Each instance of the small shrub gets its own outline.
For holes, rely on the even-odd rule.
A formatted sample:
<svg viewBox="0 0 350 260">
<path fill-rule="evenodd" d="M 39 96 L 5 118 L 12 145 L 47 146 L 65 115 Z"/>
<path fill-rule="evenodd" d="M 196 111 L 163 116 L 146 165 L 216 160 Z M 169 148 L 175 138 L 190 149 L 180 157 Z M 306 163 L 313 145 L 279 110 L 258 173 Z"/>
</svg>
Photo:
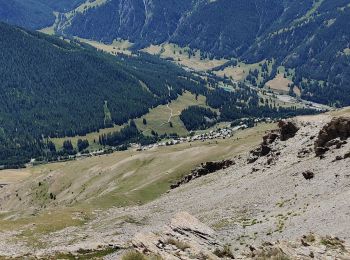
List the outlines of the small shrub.
<svg viewBox="0 0 350 260">
<path fill-rule="evenodd" d="M 173 238 L 169 238 L 167 241 L 167 243 L 175 246 L 179 249 L 183 251 L 184 251 L 188 248 L 190 248 L 190 246 L 186 243 Z"/>
<path fill-rule="evenodd" d="M 161 256 L 157 255 L 153 255 L 147 256 L 135 250 L 131 250 L 122 256 L 122 260 L 163 260 L 163 258 Z"/>
<path fill-rule="evenodd" d="M 321 239 L 320 243 L 326 246 L 327 247 L 335 249 L 340 249 L 344 250 L 345 248 L 343 243 L 340 239 L 331 237 L 330 236 L 326 236 Z"/>
<path fill-rule="evenodd" d="M 147 259 L 145 255 L 135 250 L 133 250 L 128 252 L 122 256 L 122 260 L 147 260 Z"/>
<path fill-rule="evenodd" d="M 280 249 L 276 248 L 269 248 L 269 249 L 258 252 L 255 256 L 255 259 L 262 260 L 291 260 L 287 255 L 283 253 Z"/>
<path fill-rule="evenodd" d="M 223 245 L 225 246 L 221 249 L 217 249 L 219 248 L 215 249 L 215 251 L 213 253 L 220 258 L 224 258 L 223 257 L 234 259 L 234 257 L 230 249 L 230 246 L 228 245 Z"/>
</svg>

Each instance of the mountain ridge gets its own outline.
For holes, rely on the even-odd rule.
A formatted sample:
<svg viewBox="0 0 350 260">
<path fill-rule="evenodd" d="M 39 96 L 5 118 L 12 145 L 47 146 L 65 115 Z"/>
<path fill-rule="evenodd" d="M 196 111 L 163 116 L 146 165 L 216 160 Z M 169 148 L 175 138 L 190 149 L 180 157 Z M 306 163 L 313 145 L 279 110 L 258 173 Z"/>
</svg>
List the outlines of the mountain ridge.
<svg viewBox="0 0 350 260">
<path fill-rule="evenodd" d="M 254 63 L 266 60 L 276 61 L 272 75 L 276 74 L 278 65 L 294 71 L 292 83 L 300 88 L 302 98 L 312 101 L 338 107 L 350 105 L 349 87 L 350 83 L 350 57 L 345 50 L 349 47 L 349 22 L 350 4 L 345 0 L 288 0 L 282 1 L 272 0 L 256 1 L 230 0 L 210 1 L 202 0 L 182 1 L 166 0 L 117 0 L 84 2 L 79 0 L 72 3 L 64 2 L 58 5 L 53 2 L 44 2 L 40 0 L 30 0 L 38 2 L 28 6 L 9 6 L 5 3 L 0 4 L 0 10 L 5 7 L 5 11 L 0 12 L 0 19 L 25 26 L 21 21 L 28 19 L 31 24 L 41 17 L 30 16 L 34 11 L 30 8 L 39 8 L 42 15 L 50 15 L 54 31 L 58 34 L 111 43 L 117 39 L 127 40 L 133 43 L 132 50 L 139 50 L 152 44 L 159 45 L 167 42 L 190 48 L 192 51 L 201 50 L 201 58 L 218 58 L 237 59 L 246 63 Z M 8 14 L 19 10 L 25 10 L 24 17 L 14 15 L 9 21 Z M 52 10 L 58 10 L 57 19 L 54 24 Z M 274 78 L 263 79 L 266 82 Z M 34 27 L 30 24 L 26 28 Z"/>
</svg>

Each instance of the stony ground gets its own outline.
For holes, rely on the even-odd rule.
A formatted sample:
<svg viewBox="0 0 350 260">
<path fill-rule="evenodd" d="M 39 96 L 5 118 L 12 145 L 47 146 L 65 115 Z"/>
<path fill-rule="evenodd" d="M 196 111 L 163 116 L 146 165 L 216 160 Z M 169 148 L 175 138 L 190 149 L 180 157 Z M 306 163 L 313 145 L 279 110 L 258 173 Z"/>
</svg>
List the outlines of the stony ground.
<svg viewBox="0 0 350 260">
<path fill-rule="evenodd" d="M 262 156 L 252 163 L 247 163 L 250 154 L 243 154 L 233 158 L 235 165 L 224 170 L 199 178 L 172 190 L 155 201 L 142 206 L 123 208 L 113 208 L 105 212 L 100 212 L 97 218 L 81 227 L 71 227 L 45 237 L 42 242 L 50 241 L 48 249 L 34 252 L 37 256 L 51 254 L 57 251 L 76 251 L 81 248 L 96 248 L 110 245 L 127 248 L 135 235 L 141 232 L 159 232 L 178 212 L 186 211 L 214 230 L 222 244 L 229 245 L 234 255 L 241 255 L 252 247 L 257 248 L 265 242 L 288 241 L 299 240 L 303 236 L 312 233 L 320 237 L 334 236 L 346 241 L 350 241 L 350 159 L 342 159 L 350 150 L 350 142 L 337 149 L 333 147 L 321 158 L 315 156 L 314 143 L 321 128 L 332 119 L 328 114 L 311 117 L 301 117 L 295 120 L 300 129 L 295 136 L 286 141 L 277 140 L 269 146 L 273 150 L 266 156 Z M 1 234 L 0 255 L 11 255 L 15 252 L 20 254 L 33 253 L 24 246 L 11 245 L 10 234 Z M 114 259 L 120 256 L 120 251 L 109 258 Z M 308 177 L 307 171 L 313 176 Z"/>
</svg>

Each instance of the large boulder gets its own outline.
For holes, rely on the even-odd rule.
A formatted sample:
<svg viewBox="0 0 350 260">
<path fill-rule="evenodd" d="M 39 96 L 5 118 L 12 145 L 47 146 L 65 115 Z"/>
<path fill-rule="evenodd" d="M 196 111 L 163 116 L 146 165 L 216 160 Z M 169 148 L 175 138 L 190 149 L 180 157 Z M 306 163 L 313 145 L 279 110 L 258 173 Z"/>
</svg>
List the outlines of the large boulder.
<svg viewBox="0 0 350 260">
<path fill-rule="evenodd" d="M 319 156 L 323 154 L 328 151 L 331 146 L 336 146 L 336 148 L 340 148 L 343 143 L 344 145 L 346 139 L 350 137 L 350 117 L 337 117 L 339 118 L 334 118 L 327 124 L 321 129 L 316 139 L 314 146 L 316 155 Z"/>
<path fill-rule="evenodd" d="M 294 137 L 299 130 L 299 129 L 293 122 L 289 121 L 287 121 L 281 120 L 280 122 L 279 120 L 278 126 L 280 130 L 280 140 L 282 141 L 286 141 L 289 139 Z"/>
<path fill-rule="evenodd" d="M 313 172 L 308 170 L 309 171 L 306 171 L 302 173 L 303 177 L 307 180 L 310 180 L 314 178 L 314 173 Z"/>
<path fill-rule="evenodd" d="M 263 137 L 263 143 L 264 145 L 268 145 L 274 143 L 275 141 L 279 136 L 279 134 L 275 132 L 272 132 L 274 131 L 268 133 L 264 136 Z"/>
</svg>

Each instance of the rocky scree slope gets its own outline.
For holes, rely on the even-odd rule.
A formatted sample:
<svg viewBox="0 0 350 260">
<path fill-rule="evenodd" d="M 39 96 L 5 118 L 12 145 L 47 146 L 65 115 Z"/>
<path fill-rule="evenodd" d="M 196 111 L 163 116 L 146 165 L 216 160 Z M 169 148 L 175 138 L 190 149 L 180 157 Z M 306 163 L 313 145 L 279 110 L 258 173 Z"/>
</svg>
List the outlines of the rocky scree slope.
<svg viewBox="0 0 350 260">
<path fill-rule="evenodd" d="M 292 122 L 279 121 L 279 130 L 267 133 L 259 147 L 246 156 L 233 157 L 234 166 L 201 178 L 193 180 L 167 195 L 178 200 L 172 204 L 179 203 L 181 210 L 185 209 L 200 217 L 202 221 L 209 224 L 216 232 L 206 234 L 215 235 L 216 243 L 203 236 L 201 240 L 211 245 L 210 249 L 203 247 L 201 253 L 208 256 L 211 252 L 215 252 L 217 258 L 258 259 L 271 258 L 302 259 L 349 258 L 349 224 L 350 206 L 346 198 L 349 194 L 350 181 L 349 168 L 350 146 L 347 141 L 350 136 L 350 117 L 330 118 L 327 114 L 315 117 L 301 117 Z M 157 250 L 149 249 L 137 239 L 132 243 L 139 251 L 161 254 L 163 249 L 169 254 L 169 246 L 163 245 Z M 191 257 L 192 245 L 188 242 L 188 250 L 173 251 L 174 259 L 186 259 Z M 321 157 L 317 156 L 319 147 L 326 147 Z M 171 203 L 166 198 L 162 198 L 166 204 Z M 183 243 L 189 240 L 180 238 Z M 139 233 L 135 238 L 141 238 Z M 175 234 L 175 239 L 180 239 Z"/>
<path fill-rule="evenodd" d="M 58 251 L 77 252 L 80 248 L 89 249 L 105 248 L 110 245 L 120 248 L 135 248 L 145 253 L 153 253 L 145 247 L 155 246 L 162 253 L 176 252 L 180 254 L 176 259 L 185 259 L 190 254 L 195 254 L 191 245 L 176 249 L 176 239 L 186 243 L 186 235 L 180 230 L 181 236 L 168 230 L 164 234 L 164 226 L 179 212 L 187 212 L 215 233 L 207 232 L 216 238 L 210 239 L 205 235 L 196 238 L 197 244 L 201 244 L 200 250 L 209 254 L 217 250 L 224 250 L 228 246 L 235 258 L 247 259 L 272 254 L 281 254 L 292 259 L 310 259 L 316 256 L 316 259 L 349 257 L 348 245 L 350 230 L 349 220 L 350 206 L 348 198 L 350 193 L 350 170 L 349 157 L 350 145 L 345 136 L 333 135 L 329 129 L 339 126 L 339 122 L 347 122 L 344 127 L 348 129 L 350 118 L 332 119 L 331 115 L 322 115 L 296 118 L 293 123 L 281 123 L 282 130 L 267 134 L 262 143 L 270 151 L 254 155 L 255 151 L 232 158 L 235 164 L 230 167 L 193 180 L 174 189 L 157 200 L 142 206 L 122 208 L 113 208 L 105 212 L 99 212 L 97 218 L 80 227 L 71 227 L 42 237 L 42 241 L 50 241 L 50 249 L 41 249 L 34 253 L 38 255 L 53 254 Z M 332 138 L 327 142 L 328 149 L 321 157 L 316 155 L 314 147 L 326 133 Z M 1 255 L 10 255 L 11 234 L 1 234 L 7 246 L 0 244 Z M 151 241 L 161 235 L 168 242 L 159 247 Z M 16 252 L 24 254 L 32 251 L 24 246 Z M 126 251 L 120 250 L 109 258 L 119 257 Z M 286 133 L 290 136 L 285 141 L 281 141 L 281 133 Z M 289 129 L 299 129 L 291 135 Z M 150 237 L 145 243 L 142 237 Z M 253 156 L 258 156 L 252 161 L 248 160 Z M 194 233 L 190 230 L 186 228 L 186 232 Z M 198 223 L 194 220 L 190 223 Z M 193 218 L 184 217 L 189 220 Z"/>
</svg>

